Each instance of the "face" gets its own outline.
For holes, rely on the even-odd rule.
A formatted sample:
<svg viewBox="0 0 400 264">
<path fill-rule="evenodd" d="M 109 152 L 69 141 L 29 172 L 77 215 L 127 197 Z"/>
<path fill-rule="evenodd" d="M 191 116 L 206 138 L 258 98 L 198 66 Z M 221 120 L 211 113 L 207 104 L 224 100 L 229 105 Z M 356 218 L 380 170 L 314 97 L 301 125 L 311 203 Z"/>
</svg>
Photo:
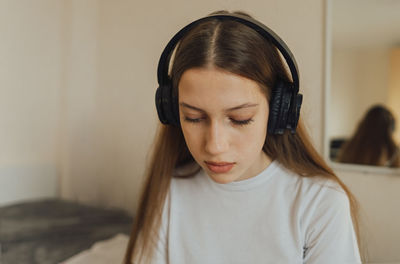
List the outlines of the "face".
<svg viewBox="0 0 400 264">
<path fill-rule="evenodd" d="M 268 102 L 259 85 L 250 79 L 215 68 L 194 68 L 184 72 L 179 83 L 179 106 L 181 126 L 186 143 L 193 157 L 214 181 L 218 183 L 226 183 L 243 180 L 256 176 L 268 166 L 271 161 L 262 150 L 267 133 L 267 127 L 269 108 Z"/>
</svg>

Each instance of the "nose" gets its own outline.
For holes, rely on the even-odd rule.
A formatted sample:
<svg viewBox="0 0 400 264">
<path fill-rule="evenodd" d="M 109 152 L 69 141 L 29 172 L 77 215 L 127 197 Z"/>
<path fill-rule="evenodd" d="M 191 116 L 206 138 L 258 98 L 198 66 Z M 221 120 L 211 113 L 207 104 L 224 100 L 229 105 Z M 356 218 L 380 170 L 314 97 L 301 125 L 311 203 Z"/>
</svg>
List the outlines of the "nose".
<svg viewBox="0 0 400 264">
<path fill-rule="evenodd" d="M 227 151 L 229 147 L 229 141 L 227 128 L 225 128 L 223 124 L 220 124 L 216 122 L 211 122 L 209 126 L 208 125 L 208 130 L 206 134 L 205 143 L 205 151 L 211 155 L 215 155 L 223 153 Z"/>
</svg>

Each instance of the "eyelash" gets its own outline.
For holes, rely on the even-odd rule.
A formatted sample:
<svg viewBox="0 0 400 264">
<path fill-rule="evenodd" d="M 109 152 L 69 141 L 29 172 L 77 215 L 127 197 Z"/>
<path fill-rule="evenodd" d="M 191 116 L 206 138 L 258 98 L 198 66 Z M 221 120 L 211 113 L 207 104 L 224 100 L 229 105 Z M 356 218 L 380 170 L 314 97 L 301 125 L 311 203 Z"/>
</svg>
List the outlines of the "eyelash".
<svg viewBox="0 0 400 264">
<path fill-rule="evenodd" d="M 233 122 L 236 125 L 242 126 L 250 124 L 252 121 L 253 123 L 253 119 L 249 118 L 251 119 L 244 120 L 240 120 L 230 119 L 232 123 Z"/>
<path fill-rule="evenodd" d="M 231 121 L 234 125 L 243 126 L 247 125 L 254 121 L 252 118 L 244 120 L 237 120 L 230 118 Z M 202 118 L 198 118 L 194 119 L 186 117 L 185 118 L 184 120 L 191 123 L 197 123 L 201 122 Z"/>
</svg>

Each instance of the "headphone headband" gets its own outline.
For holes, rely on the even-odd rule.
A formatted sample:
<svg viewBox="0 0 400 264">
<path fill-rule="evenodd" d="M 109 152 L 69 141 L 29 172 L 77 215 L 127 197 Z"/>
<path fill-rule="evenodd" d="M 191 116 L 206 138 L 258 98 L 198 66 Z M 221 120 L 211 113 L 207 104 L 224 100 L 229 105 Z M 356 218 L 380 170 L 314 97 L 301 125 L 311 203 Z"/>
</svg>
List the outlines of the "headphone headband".
<svg viewBox="0 0 400 264">
<path fill-rule="evenodd" d="M 293 84 L 294 93 L 298 93 L 299 89 L 299 79 L 297 63 L 291 51 L 282 39 L 274 32 L 269 28 L 256 20 L 246 16 L 238 14 L 215 14 L 204 17 L 194 21 L 186 26 L 176 33 L 168 43 L 161 55 L 158 65 L 157 76 L 159 85 L 167 84 L 169 79 L 168 72 L 171 56 L 177 44 L 186 33 L 196 25 L 201 22 L 209 19 L 226 20 L 226 19 L 236 21 L 253 29 L 265 38 L 271 41 L 278 49 L 285 59 L 291 73 Z"/>
<path fill-rule="evenodd" d="M 273 45 L 277 48 L 286 61 L 291 73 L 292 82 L 287 82 L 283 80 L 277 80 L 272 88 L 269 108 L 268 131 L 269 134 L 283 134 L 288 128 L 293 134 L 295 132 L 299 118 L 301 103 L 302 105 L 302 96 L 299 92 L 299 78 L 297 64 L 293 55 L 290 50 L 277 34 L 261 23 L 247 16 L 238 14 L 214 14 L 197 20 L 184 27 L 172 37 L 163 51 L 159 61 L 157 75 L 159 86 L 156 92 L 155 100 L 158 116 L 162 123 L 180 127 L 179 104 L 177 94 L 173 92 L 172 82 L 169 77 L 169 66 L 172 55 L 175 48 L 184 35 L 196 25 L 203 21 L 212 19 L 220 21 L 228 20 L 235 21 L 249 27 L 259 33 L 265 39 L 271 41 Z"/>
</svg>

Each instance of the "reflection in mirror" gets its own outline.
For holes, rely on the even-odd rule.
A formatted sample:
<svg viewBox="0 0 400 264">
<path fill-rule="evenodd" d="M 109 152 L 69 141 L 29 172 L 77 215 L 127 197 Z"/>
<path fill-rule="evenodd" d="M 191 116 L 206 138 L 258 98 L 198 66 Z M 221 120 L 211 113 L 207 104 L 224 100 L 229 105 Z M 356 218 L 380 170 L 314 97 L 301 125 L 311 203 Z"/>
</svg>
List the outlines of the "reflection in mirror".
<svg viewBox="0 0 400 264">
<path fill-rule="evenodd" d="M 340 150 L 336 159 L 338 162 L 389 167 L 400 167 L 400 152 L 393 138 L 393 133 L 395 130 L 395 120 L 392 113 L 383 105 L 375 105 L 369 109 L 357 126 L 352 137 L 345 141 L 343 145 L 339 148 Z"/>
<path fill-rule="evenodd" d="M 332 39 L 330 85 L 327 134 L 329 141 L 330 149 L 329 153 L 331 161 L 378 166 L 398 167 L 400 162 L 398 148 L 400 137 L 400 131 L 395 120 L 400 120 L 400 1 L 352 0 L 354 1 L 337 0 L 331 1 L 332 13 Z M 382 120 L 375 120 L 380 115 Z"/>
</svg>

